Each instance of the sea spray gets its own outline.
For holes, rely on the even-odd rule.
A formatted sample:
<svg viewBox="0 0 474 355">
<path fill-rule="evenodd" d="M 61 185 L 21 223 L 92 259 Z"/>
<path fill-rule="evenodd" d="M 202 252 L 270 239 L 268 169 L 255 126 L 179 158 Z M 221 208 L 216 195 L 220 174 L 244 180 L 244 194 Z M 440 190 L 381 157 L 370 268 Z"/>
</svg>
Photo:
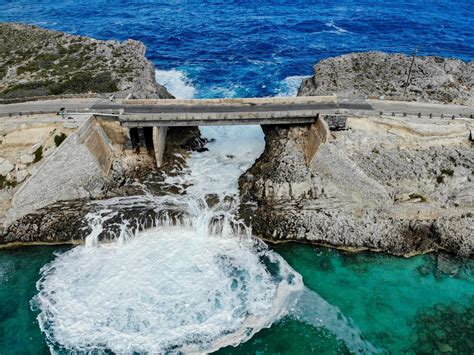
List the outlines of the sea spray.
<svg viewBox="0 0 474 355">
<path fill-rule="evenodd" d="M 40 311 L 38 321 L 53 351 L 112 351 L 117 353 L 182 351 L 187 352 L 209 352 L 228 345 L 236 345 L 250 338 L 254 333 L 276 321 L 286 314 L 303 288 L 302 279 L 279 255 L 268 250 L 265 244 L 252 237 L 250 228 L 235 218 L 239 198 L 237 180 L 263 150 L 263 136 L 260 127 L 207 128 L 204 133 L 211 141 L 208 145 L 209 151 L 192 154 L 186 170 L 178 176 L 165 178 L 164 185 L 183 184 L 187 186 L 185 193 L 156 196 L 145 190 L 143 196 L 119 197 L 113 199 L 93 202 L 98 210 L 87 216 L 91 231 L 85 244 L 60 255 L 42 269 L 42 276 L 37 285 L 39 292 L 33 302 Z M 103 225 L 125 209 L 153 207 L 156 217 L 151 223 L 140 225 L 124 217 L 117 227 L 110 243 L 100 243 L 100 235 L 110 233 Z M 211 193 L 217 195 L 217 202 L 210 206 L 206 198 Z M 172 218 L 177 212 L 181 218 Z"/>
<path fill-rule="evenodd" d="M 39 293 L 35 301 L 41 311 L 39 321 L 53 349 L 57 350 L 126 352 L 211 351 L 227 345 L 236 345 L 252 336 L 256 331 L 268 326 L 285 314 L 295 297 L 290 297 L 300 291 L 302 286 L 301 277 L 292 271 L 282 258 L 250 240 L 243 240 L 234 236 L 212 235 L 203 236 L 191 228 L 174 226 L 153 229 L 142 232 L 124 243 L 110 243 L 92 247 L 78 247 L 59 256 L 42 270 L 43 277 L 38 283 Z M 278 272 L 272 275 L 264 265 L 263 259 L 278 266 Z"/>
<path fill-rule="evenodd" d="M 170 93 L 177 98 L 190 99 L 194 97 L 195 93 L 195 89 L 190 81 L 184 72 L 174 69 L 169 70 L 155 70 L 155 77 L 157 82 L 162 85 L 165 86 Z"/>
</svg>

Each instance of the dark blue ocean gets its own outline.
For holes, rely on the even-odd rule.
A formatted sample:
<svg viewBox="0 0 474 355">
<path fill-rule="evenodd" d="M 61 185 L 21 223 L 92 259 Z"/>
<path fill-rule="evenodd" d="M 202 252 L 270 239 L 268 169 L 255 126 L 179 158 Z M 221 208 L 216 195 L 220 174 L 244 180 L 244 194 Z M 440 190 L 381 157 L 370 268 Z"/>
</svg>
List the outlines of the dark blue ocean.
<svg viewBox="0 0 474 355">
<path fill-rule="evenodd" d="M 1 0 L 0 5 L 0 21 L 11 21 L 29 23 L 48 28 L 103 39 L 125 40 L 129 37 L 144 42 L 148 48 L 148 58 L 156 65 L 158 80 L 166 84 L 178 97 L 238 97 L 288 95 L 295 94 L 302 77 L 312 75 L 312 65 L 320 59 L 355 51 L 378 50 L 411 54 L 419 44 L 421 54 L 439 55 L 474 60 L 474 0 L 427 0 L 369 1 L 365 0 L 311 1 L 173 1 L 53 1 L 29 0 L 9 1 Z"/>
</svg>

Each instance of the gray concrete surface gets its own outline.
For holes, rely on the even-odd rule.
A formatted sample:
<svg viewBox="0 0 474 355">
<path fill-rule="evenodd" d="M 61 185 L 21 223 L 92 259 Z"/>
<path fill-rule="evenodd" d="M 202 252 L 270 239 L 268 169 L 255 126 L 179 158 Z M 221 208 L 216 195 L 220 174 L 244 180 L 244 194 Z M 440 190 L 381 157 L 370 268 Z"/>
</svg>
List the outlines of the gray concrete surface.
<svg viewBox="0 0 474 355">
<path fill-rule="evenodd" d="M 166 142 L 166 138 L 168 127 L 153 127 L 153 144 L 155 155 L 157 167 L 160 168 L 162 164 L 163 156 L 165 149 Z"/>
<path fill-rule="evenodd" d="M 100 161 L 101 157 L 94 155 L 95 151 L 83 143 L 96 131 L 92 126 L 96 125 L 92 118 L 85 122 L 78 132 L 70 135 L 53 154 L 47 157 L 40 167 L 20 188 L 15 194 L 11 202 L 11 208 L 7 211 L 5 224 L 8 225 L 19 218 L 57 201 L 86 198 L 94 195 L 103 185 L 105 180 L 104 163 Z"/>
</svg>

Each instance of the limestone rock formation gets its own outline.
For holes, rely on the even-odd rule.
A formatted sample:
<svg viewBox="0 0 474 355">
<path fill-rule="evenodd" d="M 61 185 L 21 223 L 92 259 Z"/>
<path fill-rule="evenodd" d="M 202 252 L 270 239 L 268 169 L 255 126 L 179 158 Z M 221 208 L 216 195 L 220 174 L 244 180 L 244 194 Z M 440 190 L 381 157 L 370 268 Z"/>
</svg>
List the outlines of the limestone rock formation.
<svg viewBox="0 0 474 355">
<path fill-rule="evenodd" d="M 320 146 L 317 156 L 308 167 L 305 163 L 305 143 L 309 126 L 276 126 L 264 128 L 266 143 L 265 152 L 240 179 L 241 203 L 241 216 L 252 225 L 254 233 L 262 238 L 276 242 L 297 241 L 329 245 L 352 250 L 368 249 L 406 256 L 441 249 L 463 256 L 474 256 L 474 150 L 468 134 L 474 126 L 474 121 L 467 119 L 454 120 L 383 116 L 370 117 L 362 116 L 347 116 L 346 130 L 332 130 L 330 141 Z M 393 87 L 402 77 L 398 73 L 406 57 L 376 53 L 349 55 L 325 60 L 315 66 L 316 76 L 303 83 L 299 95 L 344 94 L 360 96 L 399 94 L 399 89 L 393 91 L 379 86 L 384 80 Z M 422 72 L 431 76 L 433 90 L 428 90 L 421 80 L 414 80 L 421 89 L 416 98 L 423 101 L 470 102 L 474 95 L 472 64 L 436 58 L 426 58 L 417 63 L 415 78 Z M 434 64 L 443 64 L 445 72 L 437 77 Z M 455 86 L 448 85 L 448 75 L 456 82 Z"/>
<path fill-rule="evenodd" d="M 48 30 L 29 25 L 9 23 L 0 23 L 0 99 L 16 99 L 37 96 L 69 94 L 98 93 L 116 93 L 126 96 L 129 92 L 138 98 L 173 98 L 163 86 L 156 83 L 154 67 L 145 57 L 146 48 L 141 42 L 130 40 L 120 43 L 116 41 L 105 41 Z"/>
<path fill-rule="evenodd" d="M 360 97 L 369 96 L 391 98 L 398 98 L 402 96 L 411 63 L 412 57 L 401 54 L 388 54 L 380 52 L 368 52 L 366 53 L 353 53 L 323 60 L 314 66 L 314 75 L 310 78 L 304 80 L 299 90 L 298 96 L 326 95 L 334 93 L 344 97 L 356 96 Z M 406 97 L 411 100 L 463 104 L 474 104 L 474 62 L 465 62 L 460 60 L 431 56 L 422 56 L 415 59 L 410 82 L 406 91 Z"/>
</svg>

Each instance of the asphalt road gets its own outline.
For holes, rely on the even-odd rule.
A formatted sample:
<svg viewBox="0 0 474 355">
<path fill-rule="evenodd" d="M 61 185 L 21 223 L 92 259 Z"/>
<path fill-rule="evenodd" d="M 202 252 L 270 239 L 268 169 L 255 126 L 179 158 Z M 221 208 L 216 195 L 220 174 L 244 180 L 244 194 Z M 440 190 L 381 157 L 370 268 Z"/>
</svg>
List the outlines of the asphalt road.
<svg viewBox="0 0 474 355">
<path fill-rule="evenodd" d="M 39 101 L 32 101 L 20 103 L 8 104 L 0 104 L 0 115 L 5 116 L 10 114 L 47 113 L 57 112 L 64 107 L 71 111 L 82 111 L 90 109 L 93 105 L 104 101 L 103 99 L 87 98 L 72 98 L 70 99 L 62 99 Z"/>
<path fill-rule="evenodd" d="M 474 106 L 431 104 L 412 102 L 397 102 L 384 100 L 345 99 L 339 98 L 333 101 L 314 102 L 302 101 L 304 102 L 279 103 L 277 99 L 270 99 L 266 102 L 249 104 L 229 101 L 222 105 L 205 101 L 201 104 L 195 100 L 191 103 L 179 104 L 163 104 L 127 105 L 111 102 L 107 100 L 95 98 L 76 98 L 70 99 L 49 100 L 0 105 L 0 116 L 5 116 L 17 114 L 44 113 L 56 112 L 64 106 L 68 112 L 90 112 L 120 114 L 124 112 L 123 120 L 127 120 L 126 115 L 131 114 L 130 120 L 136 120 L 140 114 L 153 115 L 153 119 L 159 119 L 160 114 L 168 114 L 165 118 L 169 120 L 169 114 L 208 114 L 212 116 L 221 113 L 243 113 L 247 112 L 259 114 L 285 112 L 300 111 L 353 113 L 377 114 L 381 112 L 385 115 L 392 113 L 396 114 L 417 115 L 438 117 L 442 115 L 446 117 L 472 117 L 474 113 Z"/>
</svg>

